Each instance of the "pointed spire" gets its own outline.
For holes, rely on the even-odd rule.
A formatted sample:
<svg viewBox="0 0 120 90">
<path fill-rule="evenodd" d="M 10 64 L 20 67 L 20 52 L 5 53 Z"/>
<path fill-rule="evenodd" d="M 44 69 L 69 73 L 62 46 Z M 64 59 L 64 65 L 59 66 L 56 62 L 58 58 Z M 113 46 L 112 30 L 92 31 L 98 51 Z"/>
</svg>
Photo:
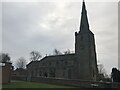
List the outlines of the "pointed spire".
<svg viewBox="0 0 120 90">
<path fill-rule="evenodd" d="M 85 3 L 85 1 L 83 0 L 82 10 L 81 17 L 80 27 L 80 31 L 78 31 L 83 33 L 84 32 L 88 32 L 89 30 L 89 25 L 88 21 L 86 8 Z"/>
</svg>

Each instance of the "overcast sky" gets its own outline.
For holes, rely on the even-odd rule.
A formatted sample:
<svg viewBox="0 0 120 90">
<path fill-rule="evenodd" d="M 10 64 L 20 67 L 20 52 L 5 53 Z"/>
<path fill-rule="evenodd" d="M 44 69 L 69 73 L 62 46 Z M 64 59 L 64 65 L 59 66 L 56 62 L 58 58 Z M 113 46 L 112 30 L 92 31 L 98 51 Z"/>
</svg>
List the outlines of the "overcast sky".
<svg viewBox="0 0 120 90">
<path fill-rule="evenodd" d="M 12 61 L 15 61 L 22 56 L 26 58 L 27 61 L 29 61 L 29 53 L 34 50 L 39 51 L 42 55 L 44 58 L 45 54 L 49 54 L 48 55 L 53 53 L 53 49 L 56 48 L 62 52 L 68 49 L 69 49 L 74 52 L 75 45 L 74 47 L 75 41 L 75 31 L 79 31 L 80 20 L 81 16 L 81 9 L 82 5 L 81 1 L 79 2 L 2 2 L 2 51 L 9 54 L 11 57 Z M 118 67 L 118 11 L 117 2 L 86 2 L 86 5 L 88 16 L 89 21 L 90 29 L 95 35 L 96 47 L 97 57 L 98 63 L 99 63 L 103 64 L 108 74 L 109 72 L 110 74 L 112 66 L 113 67 Z M 90 0 L 85 0 L 88 1 Z"/>
</svg>

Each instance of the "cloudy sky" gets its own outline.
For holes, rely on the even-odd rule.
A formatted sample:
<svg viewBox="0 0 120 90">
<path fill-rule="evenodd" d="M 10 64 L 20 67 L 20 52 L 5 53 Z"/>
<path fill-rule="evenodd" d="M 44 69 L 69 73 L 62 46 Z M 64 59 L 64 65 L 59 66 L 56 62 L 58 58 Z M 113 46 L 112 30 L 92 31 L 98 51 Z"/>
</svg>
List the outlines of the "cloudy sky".
<svg viewBox="0 0 120 90">
<path fill-rule="evenodd" d="M 52 2 L 2 2 L 2 6 L 0 3 L 0 5 L 2 8 L 2 51 L 9 54 L 10 55 L 13 62 L 17 61 L 16 60 L 22 56 L 26 58 L 27 61 L 29 61 L 29 53 L 34 50 L 38 51 L 42 54 L 43 58 L 47 53 L 48 55 L 53 53 L 53 49 L 56 48 L 62 52 L 63 52 L 68 49 L 69 49 L 74 52 L 75 45 L 74 47 L 75 41 L 75 35 L 74 35 L 76 31 L 79 31 L 80 20 L 81 16 L 81 9 L 82 5 L 81 0 L 80 1 L 74 2 L 64 2 L 60 1 Z M 118 65 L 118 9 L 117 2 L 88 2 L 91 0 L 86 0 L 86 5 L 90 27 L 90 29 L 95 35 L 96 47 L 97 57 L 98 63 L 99 63 L 103 64 L 108 74 L 109 72 L 110 74 L 112 66 L 113 67 L 117 67 Z"/>
</svg>

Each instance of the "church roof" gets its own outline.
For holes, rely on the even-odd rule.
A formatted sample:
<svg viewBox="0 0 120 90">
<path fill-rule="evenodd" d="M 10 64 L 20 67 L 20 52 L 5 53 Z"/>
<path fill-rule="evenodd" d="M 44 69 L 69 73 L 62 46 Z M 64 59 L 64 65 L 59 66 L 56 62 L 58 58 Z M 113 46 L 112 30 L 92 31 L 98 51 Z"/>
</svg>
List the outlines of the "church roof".
<svg viewBox="0 0 120 90">
<path fill-rule="evenodd" d="M 32 61 L 26 65 L 28 67 L 30 65 L 37 65 L 39 61 Z"/>
<path fill-rule="evenodd" d="M 47 60 L 68 60 L 69 59 L 70 60 L 75 58 L 75 54 L 66 54 L 64 55 L 55 55 L 47 56 L 40 60 L 40 61 Z"/>
<path fill-rule="evenodd" d="M 30 66 L 34 65 L 35 66 L 37 67 L 39 63 L 43 62 L 43 61 L 47 62 L 45 61 L 50 61 L 63 60 L 63 61 L 70 60 L 75 60 L 75 54 L 66 54 L 64 55 L 56 55 L 46 56 L 39 61 L 31 61 L 28 65 L 27 63 L 27 67 Z"/>
</svg>

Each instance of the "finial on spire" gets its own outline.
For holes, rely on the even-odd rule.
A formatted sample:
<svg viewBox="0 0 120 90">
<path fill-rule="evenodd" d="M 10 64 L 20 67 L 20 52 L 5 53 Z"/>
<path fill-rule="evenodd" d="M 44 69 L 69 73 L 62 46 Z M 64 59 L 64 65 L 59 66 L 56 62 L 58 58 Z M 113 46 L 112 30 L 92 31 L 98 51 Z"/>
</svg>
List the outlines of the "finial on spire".
<svg viewBox="0 0 120 90">
<path fill-rule="evenodd" d="M 83 4 L 82 8 L 86 9 L 85 2 L 85 0 L 83 0 Z"/>
</svg>

